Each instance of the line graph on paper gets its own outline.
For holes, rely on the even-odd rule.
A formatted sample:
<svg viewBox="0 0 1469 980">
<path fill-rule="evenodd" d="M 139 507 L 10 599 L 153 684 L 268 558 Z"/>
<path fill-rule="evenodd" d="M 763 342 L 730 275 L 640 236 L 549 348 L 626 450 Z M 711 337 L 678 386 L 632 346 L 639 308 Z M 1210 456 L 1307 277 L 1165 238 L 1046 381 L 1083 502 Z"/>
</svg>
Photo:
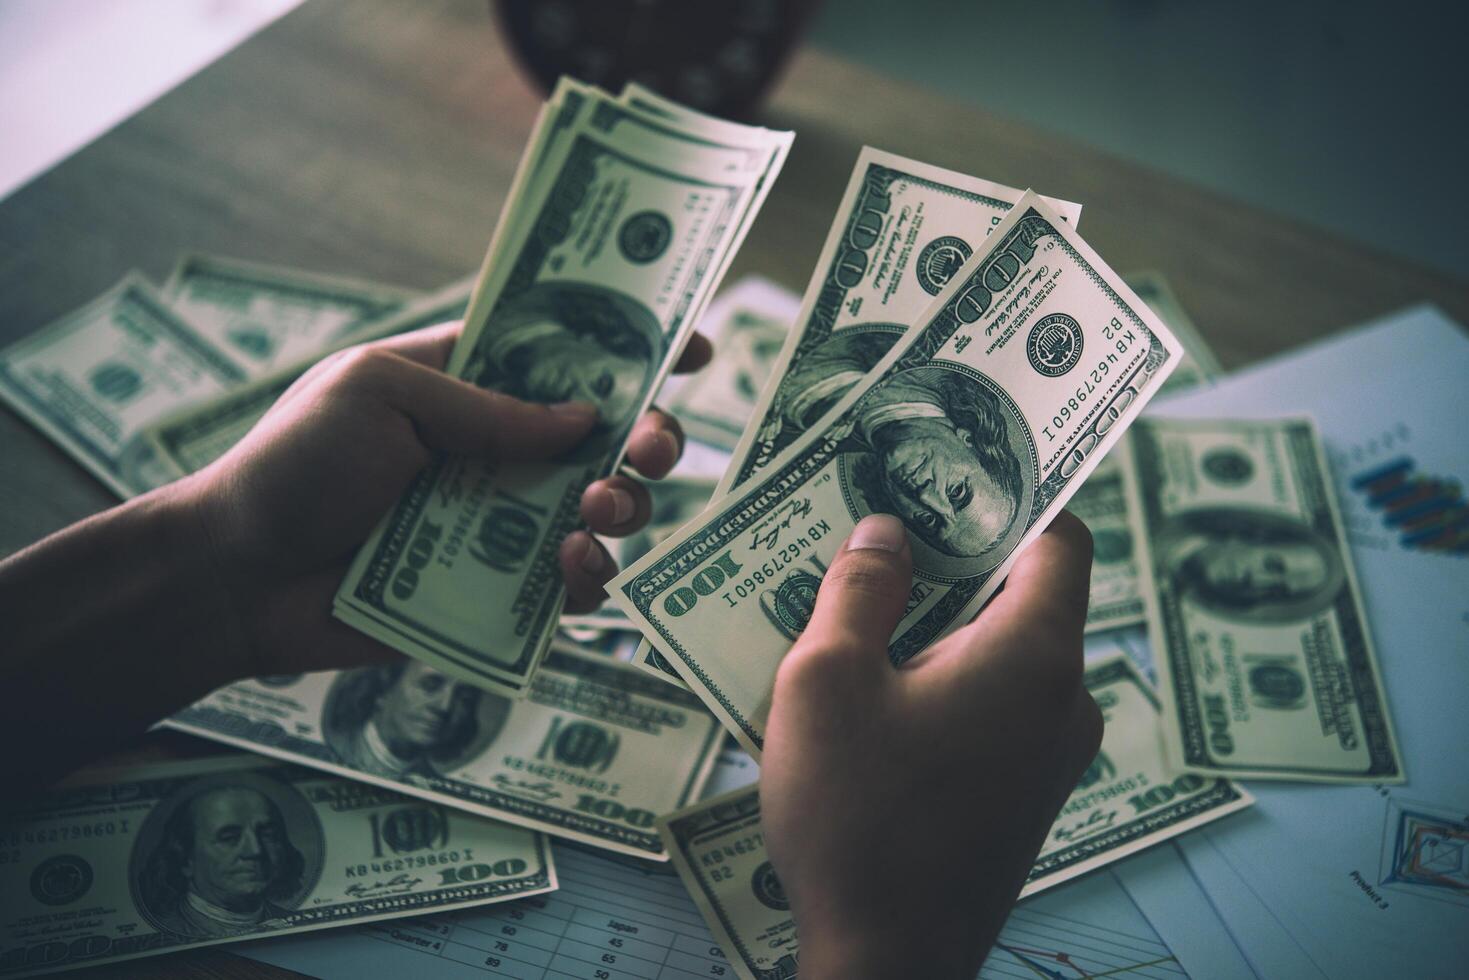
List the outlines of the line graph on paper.
<svg viewBox="0 0 1469 980">
<path fill-rule="evenodd" d="M 1013 912 L 979 975 L 984 980 L 1007 978 L 1045 978 L 1049 980 L 1093 980 L 1105 977 L 1156 978 L 1177 978 L 1187 976 L 1173 954 L 1141 918 L 1125 931 L 1023 905 Z"/>
<path fill-rule="evenodd" d="M 327 980 L 394 980 L 407 976 L 433 975 L 437 980 L 569 980 L 728 980 L 734 973 L 671 868 L 600 854 L 558 843 L 554 846 L 561 887 L 556 893 L 485 908 L 245 944 L 237 953 Z M 984 980 L 1047 978 L 1076 980 L 1106 977 L 1179 978 L 1185 972 L 1112 876 L 1104 872 L 1070 882 L 1015 909 L 979 975 Z"/>
</svg>

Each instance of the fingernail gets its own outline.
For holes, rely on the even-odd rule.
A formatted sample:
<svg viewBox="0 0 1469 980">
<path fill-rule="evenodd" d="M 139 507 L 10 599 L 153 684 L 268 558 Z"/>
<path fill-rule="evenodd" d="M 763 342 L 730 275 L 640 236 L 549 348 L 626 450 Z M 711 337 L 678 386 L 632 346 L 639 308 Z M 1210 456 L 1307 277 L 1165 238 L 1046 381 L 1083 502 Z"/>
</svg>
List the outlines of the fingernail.
<svg viewBox="0 0 1469 980">
<path fill-rule="evenodd" d="M 882 514 L 874 514 L 866 517 L 857 525 L 848 539 L 846 546 L 847 550 L 871 549 L 897 553 L 901 551 L 906 542 L 906 530 L 901 521 L 892 515 Z"/>
<path fill-rule="evenodd" d="M 588 536 L 586 550 L 580 562 L 580 566 L 586 573 L 594 575 L 600 572 L 604 566 L 605 558 L 601 548 L 594 539 Z"/>
<path fill-rule="evenodd" d="M 596 415 L 597 411 L 596 407 L 590 403 L 573 401 L 553 404 L 549 405 L 549 410 L 553 413 L 580 421 Z"/>
<path fill-rule="evenodd" d="M 678 459 L 680 452 L 679 440 L 674 433 L 662 428 L 655 433 L 655 439 L 669 458 L 674 461 Z"/>
<path fill-rule="evenodd" d="M 613 524 L 619 526 L 631 520 L 635 514 L 636 506 L 633 496 L 625 490 L 618 488 L 608 488 L 607 492 L 613 501 Z"/>
</svg>

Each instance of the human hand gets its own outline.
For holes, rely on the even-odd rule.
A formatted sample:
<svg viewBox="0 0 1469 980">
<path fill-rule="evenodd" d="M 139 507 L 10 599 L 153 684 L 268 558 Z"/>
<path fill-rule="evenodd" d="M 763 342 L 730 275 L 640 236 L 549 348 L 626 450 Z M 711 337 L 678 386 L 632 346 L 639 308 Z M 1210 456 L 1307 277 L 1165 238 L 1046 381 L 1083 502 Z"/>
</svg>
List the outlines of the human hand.
<svg viewBox="0 0 1469 980">
<path fill-rule="evenodd" d="M 766 847 L 791 904 L 799 934 L 802 975 L 821 978 L 913 975 L 975 977 L 1062 805 L 1101 745 L 1102 715 L 1083 684 L 1082 642 L 1091 560 L 1091 536 L 1079 520 L 1065 511 L 1019 557 L 1002 590 L 972 623 L 895 670 L 885 653 L 910 591 L 912 558 L 903 524 L 887 514 L 863 519 L 825 574 L 811 620 L 778 671 L 762 761 L 761 808 Z"/>
<path fill-rule="evenodd" d="M 235 676 L 310 671 L 395 659 L 395 651 L 331 617 L 332 599 L 356 550 L 417 474 L 438 453 L 453 453 L 508 462 L 550 459 L 576 445 L 594 425 L 597 410 L 589 404 L 535 405 L 476 387 L 441 372 L 463 327 L 449 323 L 345 350 L 323 360 L 301 376 L 240 443 L 208 467 L 162 491 L 194 517 L 227 614 L 219 641 Z M 593 532 L 620 537 L 640 529 L 652 510 L 647 489 L 626 474 L 594 482 L 582 496 L 581 515 Z M 618 566 L 587 531 L 575 531 L 561 544 L 560 562 L 571 612 L 594 608 Z M 645 477 L 661 478 L 676 464 L 684 440 L 674 419 L 654 410 L 634 424 L 626 461 Z M 676 369 L 695 370 L 710 358 L 709 342 L 696 334 Z"/>
</svg>

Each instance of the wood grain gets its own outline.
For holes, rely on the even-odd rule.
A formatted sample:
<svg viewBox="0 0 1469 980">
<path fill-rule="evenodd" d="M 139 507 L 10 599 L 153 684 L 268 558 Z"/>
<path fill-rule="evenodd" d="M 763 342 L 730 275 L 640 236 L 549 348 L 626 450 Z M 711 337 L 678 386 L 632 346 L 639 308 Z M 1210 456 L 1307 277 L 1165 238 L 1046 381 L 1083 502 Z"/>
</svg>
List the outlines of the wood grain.
<svg viewBox="0 0 1469 980">
<path fill-rule="evenodd" d="M 541 98 L 522 78 L 496 36 L 484 0 L 311 0 L 266 30 L 0 204 L 0 344 L 12 342 L 95 296 L 132 267 L 162 279 L 181 250 L 200 250 L 431 289 L 477 267 Z M 1085 204 L 1081 232 L 1120 271 L 1154 267 L 1164 272 L 1227 367 L 1244 364 L 1413 302 L 1430 300 L 1469 323 L 1469 287 L 1463 282 L 904 83 L 809 49 L 795 57 L 760 122 L 799 133 L 791 157 L 729 276 L 757 273 L 802 290 L 856 154 L 863 143 Z M 0 410 L 0 556 L 113 502 L 108 493 L 18 417 Z M 77 976 L 234 978 L 293 976 L 217 950 L 200 950 L 85 972 Z M 150 758 L 188 750 L 149 746 L 134 751 Z M 1386 209 L 1390 199 L 1352 204 Z"/>
</svg>

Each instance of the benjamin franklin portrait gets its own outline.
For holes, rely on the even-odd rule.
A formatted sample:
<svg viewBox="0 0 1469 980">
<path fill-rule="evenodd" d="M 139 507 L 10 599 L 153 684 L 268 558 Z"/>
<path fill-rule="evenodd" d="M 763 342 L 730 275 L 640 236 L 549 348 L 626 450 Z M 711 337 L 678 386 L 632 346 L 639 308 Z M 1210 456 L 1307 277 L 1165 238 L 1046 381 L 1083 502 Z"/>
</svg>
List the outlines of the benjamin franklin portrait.
<svg viewBox="0 0 1469 980">
<path fill-rule="evenodd" d="M 477 384 L 537 403 L 584 401 L 598 406 L 599 420 L 591 435 L 576 449 L 577 458 L 593 458 L 605 452 L 632 423 L 664 356 L 662 333 L 652 313 L 636 301 L 606 288 L 566 283 L 536 286 L 498 305 L 467 365 L 463 376 Z"/>
<path fill-rule="evenodd" d="M 242 774 L 193 781 L 165 800 L 148 816 L 133 857 L 134 892 L 141 910 L 153 925 L 165 933 L 190 939 L 225 938 L 283 926 L 319 876 L 323 849 L 321 830 L 308 803 L 286 784 Z"/>
<path fill-rule="evenodd" d="M 1183 597 L 1222 617 L 1242 622 L 1275 623 L 1305 619 L 1329 607 L 1343 588 L 1346 574 L 1336 544 L 1304 523 L 1278 513 L 1239 507 L 1216 507 L 1183 512 L 1169 519 L 1158 533 L 1156 550 Z"/>
<path fill-rule="evenodd" d="M 497 735 L 510 711 L 509 701 L 454 679 L 413 659 L 403 663 L 346 671 L 339 675 L 328 692 L 323 721 L 325 740 L 342 764 L 363 773 L 395 779 L 435 774 L 471 756 Z"/>
<path fill-rule="evenodd" d="M 1014 405 L 994 385 L 968 372 L 942 366 L 928 366 L 901 372 L 874 389 L 853 408 L 855 451 L 843 457 L 845 477 L 860 499 L 856 508 L 863 513 L 881 512 L 898 516 L 916 538 L 915 559 L 920 569 L 969 576 L 1001 563 L 1025 532 L 1034 477 L 1034 452 L 1029 434 Z"/>
<path fill-rule="evenodd" d="M 821 346 L 801 356 L 799 362 L 782 380 L 772 406 L 779 430 L 778 443 L 783 447 L 793 442 L 824 415 L 886 355 L 905 331 L 905 326 L 893 323 L 874 323 L 845 328 L 829 337 Z"/>
</svg>

